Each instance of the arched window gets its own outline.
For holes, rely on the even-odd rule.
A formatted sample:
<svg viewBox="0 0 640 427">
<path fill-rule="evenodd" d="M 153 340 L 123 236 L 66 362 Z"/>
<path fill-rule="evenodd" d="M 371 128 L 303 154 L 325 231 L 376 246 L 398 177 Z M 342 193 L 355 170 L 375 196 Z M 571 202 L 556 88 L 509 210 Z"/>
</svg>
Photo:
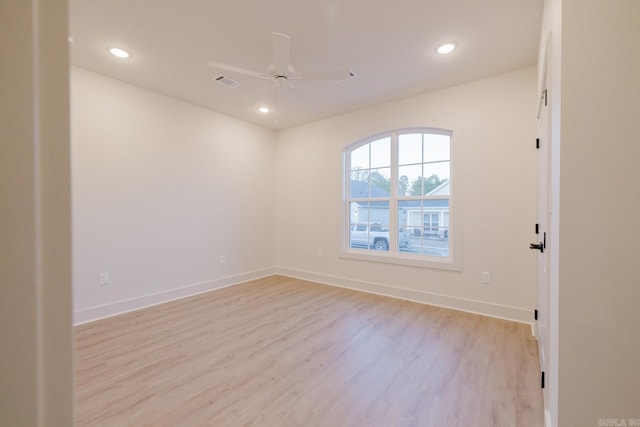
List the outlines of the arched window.
<svg viewBox="0 0 640 427">
<path fill-rule="evenodd" d="M 392 131 L 361 140 L 345 148 L 345 208 L 344 212 L 345 236 L 343 253 L 346 257 L 377 260 L 379 261 L 457 269 L 453 254 L 451 237 L 457 232 L 452 214 L 452 132 L 444 129 L 421 128 Z"/>
</svg>

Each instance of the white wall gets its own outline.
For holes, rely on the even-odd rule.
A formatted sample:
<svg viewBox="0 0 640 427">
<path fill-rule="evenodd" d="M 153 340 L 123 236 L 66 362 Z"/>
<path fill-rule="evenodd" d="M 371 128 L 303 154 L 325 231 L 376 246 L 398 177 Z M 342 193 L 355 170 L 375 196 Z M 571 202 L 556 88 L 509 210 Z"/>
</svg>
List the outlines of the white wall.
<svg viewBox="0 0 640 427">
<path fill-rule="evenodd" d="M 499 316 L 530 322 L 535 302 L 535 255 L 528 248 L 528 243 L 534 240 L 536 177 L 536 69 L 530 68 L 366 109 L 278 132 L 276 181 L 277 193 L 277 246 L 279 271 L 285 274 Z M 460 156 L 454 159 L 455 167 L 462 167 L 461 199 L 462 213 L 462 272 L 455 272 L 340 259 L 342 212 L 342 151 L 344 147 L 363 137 L 387 130 L 415 126 L 422 126 L 452 129 Z M 487 286 L 480 283 L 482 271 L 491 271 L 492 283 Z M 317 258 L 317 248 L 323 252 L 323 258 Z"/>
<path fill-rule="evenodd" d="M 0 27 L 2 31 L 2 54 L 0 58 L 0 426 L 69 426 L 73 424 L 71 302 L 71 222 L 69 161 L 68 54 L 67 8 L 65 0 L 47 0 L 35 1 L 3 0 L 0 4 Z"/>
<path fill-rule="evenodd" d="M 640 210 L 640 180 L 638 122 L 640 115 L 640 3 L 636 0 L 562 0 L 562 117 L 560 167 L 559 339 L 559 397 L 558 426 L 596 425 L 600 419 L 617 418 L 626 420 L 640 418 L 640 272 L 638 268 L 640 233 L 638 214 Z"/>
<path fill-rule="evenodd" d="M 274 246 L 275 238 L 275 132 L 212 112 L 75 67 L 71 73 L 74 278 L 74 300 L 76 323 L 272 273 L 275 262 Z M 98 286 L 99 272 L 109 272 L 110 285 Z M 226 255 L 227 263 L 220 264 L 220 255 Z"/>
</svg>

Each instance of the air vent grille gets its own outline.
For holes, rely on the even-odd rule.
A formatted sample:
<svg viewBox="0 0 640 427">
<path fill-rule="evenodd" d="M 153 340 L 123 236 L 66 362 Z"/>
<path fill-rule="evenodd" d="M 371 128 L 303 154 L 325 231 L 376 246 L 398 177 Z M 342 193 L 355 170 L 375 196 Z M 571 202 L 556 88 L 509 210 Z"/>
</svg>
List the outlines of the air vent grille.
<svg viewBox="0 0 640 427">
<path fill-rule="evenodd" d="M 242 84 L 228 77 L 223 75 L 219 75 L 219 76 L 214 78 L 214 81 L 229 88 L 235 88 L 241 85 Z"/>
</svg>

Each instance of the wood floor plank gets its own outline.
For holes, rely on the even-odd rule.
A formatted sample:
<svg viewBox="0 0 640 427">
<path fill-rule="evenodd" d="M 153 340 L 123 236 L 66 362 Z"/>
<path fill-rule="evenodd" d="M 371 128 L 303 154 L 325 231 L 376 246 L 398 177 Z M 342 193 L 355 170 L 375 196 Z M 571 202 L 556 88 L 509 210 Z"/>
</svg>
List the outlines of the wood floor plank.
<svg viewBox="0 0 640 427">
<path fill-rule="evenodd" d="M 76 418 L 77 426 L 331 426 L 543 426 L 542 401 L 536 345 L 526 325 L 278 276 L 274 276 L 79 326 L 75 328 Z"/>
</svg>

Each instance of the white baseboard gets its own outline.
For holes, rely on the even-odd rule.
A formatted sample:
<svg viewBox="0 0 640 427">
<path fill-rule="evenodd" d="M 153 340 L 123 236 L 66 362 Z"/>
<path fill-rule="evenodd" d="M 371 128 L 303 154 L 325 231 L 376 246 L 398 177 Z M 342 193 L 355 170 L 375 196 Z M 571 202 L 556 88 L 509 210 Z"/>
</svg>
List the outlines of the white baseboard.
<svg viewBox="0 0 640 427">
<path fill-rule="evenodd" d="M 267 268 L 264 269 L 232 276 L 216 279 L 139 297 L 74 311 L 73 322 L 77 325 L 152 306 L 214 290 L 235 285 L 257 279 L 270 276 L 275 274 L 276 268 Z"/>
<path fill-rule="evenodd" d="M 402 288 L 394 287 L 382 284 L 316 273 L 284 267 L 276 267 L 276 274 L 315 282 L 328 285 L 341 287 L 395 298 L 467 312 L 532 325 L 532 319 L 531 310 L 517 307 L 513 307 L 466 299 Z"/>
<path fill-rule="evenodd" d="M 393 287 L 387 285 L 283 267 L 273 267 L 199 283 L 179 288 L 75 311 L 73 322 L 77 325 L 125 313 L 214 290 L 277 274 L 327 285 L 335 286 L 396 298 L 473 313 L 528 324 L 534 327 L 531 320 L 531 310 L 425 292 L 403 288 Z"/>
</svg>

